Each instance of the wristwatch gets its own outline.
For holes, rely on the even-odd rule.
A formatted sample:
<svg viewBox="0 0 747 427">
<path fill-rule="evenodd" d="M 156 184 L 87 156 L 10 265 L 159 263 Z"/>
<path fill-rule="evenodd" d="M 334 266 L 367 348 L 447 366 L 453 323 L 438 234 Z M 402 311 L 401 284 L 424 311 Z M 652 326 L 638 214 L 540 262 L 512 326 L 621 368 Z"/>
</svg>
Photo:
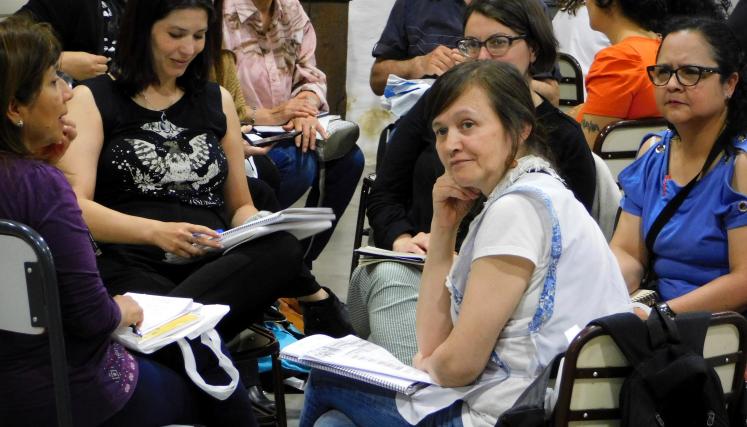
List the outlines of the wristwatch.
<svg viewBox="0 0 747 427">
<path fill-rule="evenodd" d="M 671 318 L 675 318 L 676 314 L 666 302 L 662 302 L 656 306 L 657 310 L 662 314 L 669 316 Z"/>
</svg>

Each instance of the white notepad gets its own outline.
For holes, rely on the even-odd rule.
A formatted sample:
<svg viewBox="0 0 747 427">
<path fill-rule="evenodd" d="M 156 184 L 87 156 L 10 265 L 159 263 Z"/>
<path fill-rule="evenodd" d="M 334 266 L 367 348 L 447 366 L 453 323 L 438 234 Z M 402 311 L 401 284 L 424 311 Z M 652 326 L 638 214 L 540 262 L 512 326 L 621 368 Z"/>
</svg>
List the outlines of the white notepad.
<svg viewBox="0 0 747 427">
<path fill-rule="evenodd" d="M 217 323 L 229 312 L 229 306 L 219 304 L 205 305 L 195 302 L 189 298 L 183 298 L 133 293 L 124 294 L 131 297 L 143 308 L 144 318 L 140 330 L 141 336 L 136 335 L 128 326 L 116 329 L 112 334 L 113 338 L 129 348 L 147 354 L 153 352 L 184 337 L 193 337 L 194 333 L 214 328 Z"/>
<path fill-rule="evenodd" d="M 300 240 L 311 236 L 331 228 L 335 216 L 331 208 L 321 207 L 317 208 L 290 208 L 274 213 L 267 213 L 232 229 L 219 233 L 223 248 L 202 247 L 207 252 L 227 252 L 241 244 L 278 231 L 286 231 Z M 165 259 L 168 263 L 182 264 L 197 260 L 200 257 L 185 258 L 167 252 Z"/>
<path fill-rule="evenodd" d="M 382 347 L 352 335 L 337 339 L 325 335 L 317 334 L 302 339 L 289 345 L 281 350 L 281 358 L 357 380 L 409 395 L 426 386 L 436 382 L 425 372 L 404 364 Z"/>
</svg>

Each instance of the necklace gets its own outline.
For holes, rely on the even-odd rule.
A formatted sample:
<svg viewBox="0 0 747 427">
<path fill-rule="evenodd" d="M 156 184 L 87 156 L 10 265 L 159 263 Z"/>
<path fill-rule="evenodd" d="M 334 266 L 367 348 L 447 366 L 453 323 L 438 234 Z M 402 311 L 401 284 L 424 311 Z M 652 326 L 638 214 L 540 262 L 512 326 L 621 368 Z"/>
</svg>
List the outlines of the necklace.
<svg viewBox="0 0 747 427">
<path fill-rule="evenodd" d="M 160 111 L 161 113 L 160 121 L 159 126 L 162 130 L 166 130 L 169 126 L 169 122 L 166 116 L 166 110 L 175 104 L 181 98 L 178 98 L 175 100 L 168 99 L 168 105 L 164 108 L 160 110 L 156 109 L 150 101 L 144 89 L 141 93 L 146 105 L 144 106 L 148 109 L 152 111 Z"/>
</svg>

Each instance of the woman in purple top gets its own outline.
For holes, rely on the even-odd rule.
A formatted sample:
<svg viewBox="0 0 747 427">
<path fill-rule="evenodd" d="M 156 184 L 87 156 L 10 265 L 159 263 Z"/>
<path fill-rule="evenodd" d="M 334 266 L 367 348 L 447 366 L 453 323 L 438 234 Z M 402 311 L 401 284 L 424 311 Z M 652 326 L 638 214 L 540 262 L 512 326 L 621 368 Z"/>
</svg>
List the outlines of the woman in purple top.
<svg viewBox="0 0 747 427">
<path fill-rule="evenodd" d="M 119 295 L 110 297 L 101 283 L 87 229 L 73 191 L 61 172 L 53 166 L 76 135 L 76 127 L 66 118 L 68 102 L 73 92 L 57 75 L 60 47 L 45 24 L 36 24 L 14 17 L 0 23 L 0 107 L 3 113 L 0 122 L 0 217 L 25 223 L 41 234 L 51 249 L 56 267 L 70 376 L 74 422 L 76 426 L 113 425 L 162 425 L 175 423 L 198 422 L 213 425 L 247 426 L 255 424 L 247 398 L 240 384 L 237 392 L 224 401 L 218 401 L 201 392 L 183 373 L 180 360 L 167 350 L 151 358 L 134 356 L 109 337 L 116 327 L 142 323 L 143 311 L 131 297 Z M 55 424 L 53 390 L 46 337 L 0 331 L 0 419 L 3 426 L 27 425 L 42 426 Z M 207 379 L 218 383 L 224 379 L 208 370 Z M 201 360 L 199 346 L 195 346 L 196 358 Z M 178 370 L 164 366 L 172 363 Z"/>
</svg>

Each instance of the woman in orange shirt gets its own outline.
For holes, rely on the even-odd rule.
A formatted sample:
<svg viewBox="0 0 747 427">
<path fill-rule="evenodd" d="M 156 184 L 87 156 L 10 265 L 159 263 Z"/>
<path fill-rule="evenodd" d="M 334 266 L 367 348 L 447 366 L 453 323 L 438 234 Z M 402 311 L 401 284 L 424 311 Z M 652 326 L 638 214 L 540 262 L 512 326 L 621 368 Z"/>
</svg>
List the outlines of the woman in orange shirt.
<svg viewBox="0 0 747 427">
<path fill-rule="evenodd" d="M 585 3 L 588 9 L 590 26 L 608 37 L 613 45 L 598 52 L 585 80 L 587 92 L 586 102 L 577 107 L 570 113 L 581 125 L 588 144 L 592 149 L 598 133 L 608 124 L 619 120 L 661 116 L 656 106 L 653 93 L 653 87 L 648 79 L 645 68 L 655 63 L 660 41 L 657 29 L 665 17 L 682 14 L 706 14 L 720 18 L 724 17 L 728 1 L 715 0 L 560 0 L 560 9 L 573 11 Z"/>
</svg>

